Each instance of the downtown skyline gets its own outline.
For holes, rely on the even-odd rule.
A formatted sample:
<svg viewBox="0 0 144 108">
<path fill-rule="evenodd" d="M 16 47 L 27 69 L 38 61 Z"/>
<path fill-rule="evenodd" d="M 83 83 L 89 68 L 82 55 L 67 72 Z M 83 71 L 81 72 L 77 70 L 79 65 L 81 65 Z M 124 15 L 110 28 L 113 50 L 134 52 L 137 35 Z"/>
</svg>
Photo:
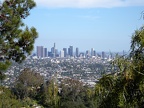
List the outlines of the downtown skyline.
<svg viewBox="0 0 144 108">
<path fill-rule="evenodd" d="M 123 53 L 124 52 L 129 53 L 129 50 L 120 50 L 116 51 L 108 50 L 98 50 L 93 46 L 92 46 L 87 49 L 82 50 L 82 49 L 77 46 L 71 45 L 66 46 L 59 48 L 61 47 L 57 47 L 60 46 L 55 43 L 52 44 L 52 45 L 48 47 L 41 44 L 42 45 L 35 46 L 34 51 L 33 49 L 33 53 L 37 53 L 37 49 L 38 51 L 37 47 L 40 47 L 44 49 L 42 50 L 47 50 L 47 52 L 50 51 L 54 50 L 54 49 L 59 53 L 64 50 L 67 50 L 68 52 L 68 48 L 72 47 L 73 51 L 74 54 L 77 55 L 78 55 L 77 52 L 82 53 L 86 53 L 84 52 L 93 50 L 97 52 L 98 53 L 104 52 L 111 53 Z M 45 53 L 44 51 L 43 53 Z"/>
<path fill-rule="evenodd" d="M 54 58 L 59 57 L 63 58 L 68 57 L 85 57 L 87 58 L 95 56 L 95 57 L 99 57 L 103 58 L 117 54 L 117 53 L 121 55 L 122 54 L 124 55 L 128 53 L 129 52 L 123 51 L 125 50 L 118 52 L 105 52 L 107 51 L 96 52 L 98 51 L 93 48 L 89 49 L 88 49 L 84 51 L 82 51 L 77 47 L 72 46 L 61 48 L 63 49 L 57 49 L 56 44 L 55 42 L 52 47 L 51 45 L 51 49 L 49 49 L 44 46 L 39 46 L 35 47 L 37 48 L 35 53 L 38 58 L 49 57 Z"/>
<path fill-rule="evenodd" d="M 130 48 L 131 38 L 135 30 L 139 29 L 143 24 L 143 19 L 141 18 L 141 14 L 144 9 L 143 6 L 125 6 L 127 7 L 123 7 L 101 8 L 58 8 L 38 7 L 33 10 L 32 11 L 30 16 L 27 20 L 26 18 L 26 23 L 31 26 L 35 26 L 39 32 L 39 36 L 35 43 L 35 47 L 42 44 L 43 45 L 50 49 L 54 42 L 57 43 L 57 47 L 58 49 L 62 49 L 62 48 L 70 45 L 79 47 L 82 51 L 84 51 L 93 47 L 99 51 L 114 51 L 116 52 L 124 50 L 129 51 Z"/>
</svg>

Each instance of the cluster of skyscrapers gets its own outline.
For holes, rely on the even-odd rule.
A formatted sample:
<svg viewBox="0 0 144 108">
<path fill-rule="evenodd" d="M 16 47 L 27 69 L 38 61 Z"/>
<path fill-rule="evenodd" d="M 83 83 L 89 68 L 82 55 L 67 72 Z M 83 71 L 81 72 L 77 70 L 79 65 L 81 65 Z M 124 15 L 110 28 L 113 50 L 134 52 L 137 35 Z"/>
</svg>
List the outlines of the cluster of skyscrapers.
<svg viewBox="0 0 144 108">
<path fill-rule="evenodd" d="M 91 47 L 91 51 L 89 50 L 88 49 L 85 53 L 83 52 L 79 52 L 79 48 L 76 48 L 74 52 L 73 47 L 74 46 L 69 46 L 69 48 L 63 48 L 59 53 L 57 48 L 56 50 L 56 45 L 54 42 L 54 45 L 51 49 L 51 51 L 48 51 L 47 48 L 42 47 L 44 46 L 37 46 L 37 56 L 38 58 L 49 57 L 54 57 L 52 58 L 59 57 L 84 57 L 85 56 L 86 57 L 97 56 L 96 52 L 93 47 L 92 49 Z M 102 52 L 102 57 L 106 56 L 105 55 L 105 52 Z"/>
</svg>

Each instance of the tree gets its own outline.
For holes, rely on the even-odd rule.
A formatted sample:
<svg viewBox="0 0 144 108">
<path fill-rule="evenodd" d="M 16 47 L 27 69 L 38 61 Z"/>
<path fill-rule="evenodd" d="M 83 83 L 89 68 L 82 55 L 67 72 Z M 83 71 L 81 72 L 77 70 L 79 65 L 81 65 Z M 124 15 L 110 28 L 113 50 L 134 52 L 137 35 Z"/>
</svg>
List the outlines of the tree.
<svg viewBox="0 0 144 108">
<path fill-rule="evenodd" d="M 61 90 L 59 93 L 60 97 L 61 97 L 60 100 L 60 108 L 93 108 L 96 106 L 93 103 L 93 96 L 94 92 L 93 94 L 92 89 L 88 88 L 88 87 L 83 85 L 83 83 L 77 80 L 67 78 L 63 80 L 60 86 Z"/>
<path fill-rule="evenodd" d="M 41 85 L 41 86 L 38 93 L 37 98 L 36 98 L 39 103 L 40 104 L 44 106 L 44 107 L 53 108 L 59 108 L 59 103 L 60 97 L 58 95 L 58 86 L 55 80 L 54 79 L 47 81 L 45 84 Z"/>
<path fill-rule="evenodd" d="M 96 100 L 98 107 L 104 108 L 109 106 L 110 107 L 118 107 L 129 108 L 129 107 L 133 108 L 137 107 L 142 108 L 144 107 L 144 66 L 144 27 L 142 27 L 138 30 L 136 30 L 132 37 L 131 43 L 130 54 L 128 57 L 129 58 L 117 57 L 113 62 L 114 66 L 117 66 L 117 70 L 118 72 L 113 74 L 104 76 L 100 79 L 98 84 L 97 84 L 95 89 L 96 91 L 95 96 L 96 94 Z M 99 96 L 100 98 L 97 97 Z"/>
<path fill-rule="evenodd" d="M 42 76 L 38 73 L 36 73 L 36 72 L 29 69 L 24 69 L 21 73 L 17 79 L 17 80 L 14 85 L 13 91 L 18 98 L 21 99 L 25 98 L 26 97 L 35 98 L 38 92 L 38 90 L 43 83 L 44 83 L 44 79 L 43 76 Z"/>
<path fill-rule="evenodd" d="M 22 62 L 26 57 L 26 56 L 31 54 L 31 50 L 32 51 L 34 46 L 33 45 L 35 41 L 35 40 L 38 36 L 38 34 L 35 28 L 33 27 L 29 29 L 23 22 L 23 18 L 24 19 L 31 14 L 29 12 L 34 6 L 35 8 L 36 4 L 33 0 L 4 0 L 4 1 L 0 6 L 0 78 L 3 79 L 3 73 L 2 71 L 7 69 L 11 63 L 11 61 L 20 62 Z"/>
<path fill-rule="evenodd" d="M 22 107 L 22 105 L 20 101 L 18 99 L 17 101 L 14 95 L 13 95 L 9 89 L 4 87 L 0 86 L 0 108 L 18 108 Z"/>
</svg>

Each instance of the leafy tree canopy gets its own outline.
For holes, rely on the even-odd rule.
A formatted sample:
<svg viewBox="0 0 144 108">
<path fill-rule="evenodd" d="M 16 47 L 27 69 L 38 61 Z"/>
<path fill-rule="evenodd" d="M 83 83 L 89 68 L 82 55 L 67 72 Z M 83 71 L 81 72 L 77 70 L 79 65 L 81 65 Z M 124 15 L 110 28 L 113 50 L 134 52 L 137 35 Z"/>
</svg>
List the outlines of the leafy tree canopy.
<svg viewBox="0 0 144 108">
<path fill-rule="evenodd" d="M 117 72 L 113 74 L 104 76 L 100 79 L 98 84 L 96 84 L 95 92 L 97 105 L 99 107 L 104 108 L 108 106 L 112 108 L 118 107 L 127 108 L 137 108 L 135 107 L 143 108 L 144 106 L 144 63 L 144 26 L 137 30 L 136 30 L 132 36 L 130 51 L 130 55 L 126 58 L 121 57 L 117 57 L 113 62 L 112 64 L 117 67 Z"/>
<path fill-rule="evenodd" d="M 37 91 L 44 82 L 44 80 L 43 75 L 42 77 L 39 73 L 35 73 L 37 72 L 31 70 L 27 68 L 23 70 L 17 79 L 18 80 L 14 83 L 14 87 L 13 90 L 15 94 L 16 94 L 18 98 L 22 99 L 26 97 L 30 97 L 32 98 L 36 96 L 37 95 Z"/>
<path fill-rule="evenodd" d="M 30 29 L 23 23 L 23 19 L 30 15 L 30 10 L 36 6 L 36 3 L 32 0 L 5 0 L 0 6 L 0 70 L 6 70 L 9 66 L 12 60 L 13 61 L 18 62 L 22 62 L 26 57 L 26 56 L 30 55 L 32 50 L 33 50 L 34 46 L 35 39 L 38 37 L 38 34 L 35 28 L 33 27 L 30 28 Z M 0 75 L 2 75 L 2 72 L 0 72 Z"/>
</svg>

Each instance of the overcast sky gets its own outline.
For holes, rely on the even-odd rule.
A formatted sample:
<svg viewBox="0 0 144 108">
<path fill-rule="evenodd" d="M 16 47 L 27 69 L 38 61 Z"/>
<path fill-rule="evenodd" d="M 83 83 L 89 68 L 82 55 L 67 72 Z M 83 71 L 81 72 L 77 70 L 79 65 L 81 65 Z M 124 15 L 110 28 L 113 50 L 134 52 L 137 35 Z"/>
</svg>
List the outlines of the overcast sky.
<svg viewBox="0 0 144 108">
<path fill-rule="evenodd" d="M 71 45 L 74 46 L 74 51 L 77 46 L 80 51 L 91 50 L 89 49 L 93 48 L 97 51 L 118 51 L 129 50 L 130 46 L 131 37 L 135 30 L 140 28 L 144 24 L 144 20 L 141 18 L 141 14 L 144 9 L 144 0 L 35 0 L 37 7 L 31 10 L 30 16 L 23 21 L 30 27 L 32 26 L 36 27 L 39 33 L 39 37 L 36 41 L 35 46 L 42 46 L 47 47 L 49 51 L 55 41 L 56 45 L 56 48 L 60 50 L 65 47 L 67 48 Z"/>
</svg>

